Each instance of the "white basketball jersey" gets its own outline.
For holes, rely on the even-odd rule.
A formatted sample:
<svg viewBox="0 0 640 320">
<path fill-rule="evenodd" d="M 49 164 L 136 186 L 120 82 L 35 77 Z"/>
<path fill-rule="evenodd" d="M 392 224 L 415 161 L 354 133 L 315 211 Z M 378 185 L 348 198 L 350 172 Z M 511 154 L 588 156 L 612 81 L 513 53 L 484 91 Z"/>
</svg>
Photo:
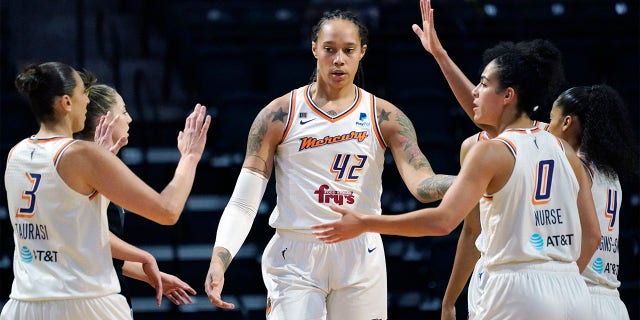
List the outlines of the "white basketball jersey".
<svg viewBox="0 0 640 320">
<path fill-rule="evenodd" d="M 9 154 L 5 174 L 9 215 L 13 227 L 15 248 L 13 265 L 14 279 L 10 298 L 18 300 L 54 300 L 76 298 L 97 297 L 119 292 L 120 288 L 112 263 L 106 214 L 108 200 L 101 196 L 80 194 L 68 187 L 59 175 L 56 168 L 59 158 L 75 140 L 61 137 L 39 138 L 32 137 L 19 142 Z"/>
<path fill-rule="evenodd" d="M 270 217 L 270 226 L 280 229 L 294 229 L 308 234 L 312 225 L 336 220 L 341 216 L 330 209 L 330 205 L 344 206 L 358 209 L 361 212 L 381 214 L 382 172 L 384 165 L 384 153 L 386 148 L 378 127 L 375 96 L 355 86 L 356 96 L 354 103 L 341 114 L 334 116 L 328 115 L 315 105 L 310 96 L 310 86 L 305 86 L 292 91 L 290 98 L 288 118 L 283 138 L 276 151 L 275 158 L 276 187 L 278 196 L 277 205 Z"/>
<path fill-rule="evenodd" d="M 619 239 L 619 220 L 620 208 L 622 201 L 622 189 L 618 178 L 610 178 L 600 172 L 592 165 L 588 166 L 592 181 L 592 185 L 591 190 L 600 227 L 601 237 L 601 241 L 594 255 L 582 274 L 586 282 L 593 285 L 602 285 L 611 288 L 617 288 L 621 285 L 617 277 L 618 273 L 619 261 L 618 243 Z"/>
<path fill-rule="evenodd" d="M 485 240 L 484 232 L 482 230 L 475 242 L 476 247 L 482 252 L 482 250 L 485 246 L 484 242 Z M 546 131 L 550 125 L 547 123 L 534 120 L 533 119 L 532 123 L 532 127 L 538 128 Z M 482 131 L 476 134 L 476 143 L 480 141 L 487 140 L 491 139 L 486 131 Z M 487 203 L 486 201 L 480 201 L 479 209 L 483 212 L 483 210 L 488 210 Z"/>
<path fill-rule="evenodd" d="M 580 252 L 581 236 L 580 222 L 577 207 L 578 183 L 560 140 L 538 127 L 527 129 L 508 129 L 495 139 L 504 143 L 515 157 L 515 162 L 512 174 L 502 189 L 491 195 L 486 194 L 480 201 L 481 222 L 485 240 L 477 243 L 484 247 L 479 248 L 485 259 L 485 268 L 489 271 L 493 267 L 505 264 L 552 261 L 571 262 L 577 260 Z"/>
</svg>

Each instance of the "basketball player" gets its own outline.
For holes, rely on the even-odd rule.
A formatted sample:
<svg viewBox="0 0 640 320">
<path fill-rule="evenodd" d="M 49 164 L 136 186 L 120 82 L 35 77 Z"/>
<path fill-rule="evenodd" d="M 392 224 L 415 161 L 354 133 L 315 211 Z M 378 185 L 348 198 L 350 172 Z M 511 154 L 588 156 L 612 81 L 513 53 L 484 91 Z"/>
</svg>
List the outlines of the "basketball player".
<svg viewBox="0 0 640 320">
<path fill-rule="evenodd" d="M 115 154 L 128 143 L 128 137 L 129 125 L 133 120 L 127 110 L 123 98 L 115 89 L 107 85 L 96 83 L 96 78 L 91 74 L 86 72 L 81 74 L 90 101 L 87 107 L 86 119 L 83 130 L 73 135 L 75 138 L 95 142 Z M 192 300 L 189 294 L 196 294 L 195 290 L 186 283 L 174 275 L 160 272 L 163 293 L 173 304 L 191 304 Z M 126 298 L 130 307 L 132 306 L 130 294 L 125 276 L 146 282 L 153 287 L 155 281 L 150 281 L 144 272 L 141 264 L 128 261 L 124 261 L 114 258 L 113 262 L 121 288 L 121 294 Z M 110 202 L 107 212 L 109 230 L 117 237 L 122 237 L 124 232 L 124 224 L 125 212 L 123 208 Z"/>
<path fill-rule="evenodd" d="M 484 272 L 489 274 L 478 302 L 476 319 L 516 319 L 520 318 L 543 319 L 585 319 L 590 317 L 589 293 L 576 265 L 581 250 L 591 255 L 595 250 L 597 238 L 585 246 L 582 242 L 582 233 L 599 233 L 592 198 L 588 188 L 588 178 L 576 153 L 566 142 L 533 125 L 529 114 L 554 91 L 553 85 L 562 73 L 560 53 L 550 42 L 535 40 L 517 46 L 512 43 L 502 43 L 484 53 L 485 66 L 480 83 L 472 90 L 474 123 L 484 128 L 490 134 L 495 133 L 496 138 L 478 142 L 467 154 L 458 177 L 437 208 L 424 209 L 400 215 L 363 215 L 350 208 L 331 207 L 344 216 L 338 221 L 314 226 L 315 234 L 327 244 L 347 240 L 365 231 L 410 236 L 443 235 L 452 231 L 480 200 L 480 219 L 484 238 L 481 242 Z"/>
<path fill-rule="evenodd" d="M 620 95 L 608 85 L 578 86 L 567 90 L 557 98 L 551 111 L 549 131 L 555 135 L 564 139 L 576 149 L 587 167 L 591 180 L 591 190 L 595 204 L 602 240 L 597 250 L 582 273 L 591 294 L 593 319 L 629 319 L 629 315 L 617 289 L 621 285 L 618 279 L 619 259 L 618 245 L 622 192 L 618 176 L 622 174 L 638 175 L 638 151 L 627 110 Z"/>
<path fill-rule="evenodd" d="M 465 218 L 458 242 L 453 267 L 442 302 L 442 319 L 455 319 L 455 303 L 470 276 L 467 301 L 468 305 L 469 318 L 473 319 L 477 302 L 481 294 L 481 283 L 485 283 L 487 275 L 482 268 L 482 258 L 474 243 L 478 242 L 477 246 L 481 248 L 484 237 L 480 234 L 481 229 L 478 206 Z M 422 30 L 418 25 L 413 25 L 413 29 L 426 50 L 436 59 L 458 101 L 468 115 L 473 119 L 473 97 L 471 93 L 474 86 L 470 80 L 465 76 L 451 59 L 440 43 L 434 25 L 433 12 L 429 1 L 421 1 L 421 12 L 423 19 L 423 26 Z M 466 139 L 461 146 L 461 159 L 477 141 L 488 139 L 494 137 L 485 130 Z M 599 237 L 599 233 L 591 232 L 585 232 L 582 238 L 582 246 L 588 248 L 593 245 Z M 583 270 L 590 258 L 589 253 L 591 249 L 582 250 L 577 262 L 579 270 Z M 564 77 L 560 73 L 549 86 L 554 87 L 559 87 L 558 83 L 564 83 Z M 542 122 L 534 121 L 531 126 L 546 130 L 549 125 Z M 526 49 L 526 42 L 518 42 L 515 47 L 522 46 Z M 583 230 L 591 230 L 591 229 L 583 225 Z"/>
<path fill-rule="evenodd" d="M 14 229 L 15 250 L 13 264 L 14 277 L 10 299 L 3 307 L 0 319 L 92 319 L 131 319 L 130 310 L 124 297 L 118 293 L 120 289 L 112 263 L 106 212 L 108 198 L 129 210 L 158 223 L 171 224 L 176 222 L 181 213 L 193 183 L 196 167 L 204 149 L 210 118 L 205 116 L 205 107 L 198 105 L 187 119 L 184 130 L 178 134 L 178 145 L 181 155 L 174 177 L 161 193 L 156 192 L 137 177 L 116 156 L 92 142 L 73 140 L 72 133 L 83 129 L 88 100 L 84 84 L 78 72 L 68 65 L 57 62 L 29 65 L 16 77 L 15 84 L 18 90 L 28 101 L 40 125 L 39 131 L 34 135 L 21 141 L 10 150 L 4 176 L 11 222 Z M 154 257 L 134 251 L 114 252 L 113 256 L 119 259 L 142 263 L 146 272 L 160 278 L 156 265 L 149 261 Z M 161 282 L 155 285 L 162 292 Z"/>
<path fill-rule="evenodd" d="M 331 205 L 359 209 L 378 216 L 381 212 L 380 201 L 385 149 L 390 148 L 398 169 L 407 187 L 414 196 L 424 202 L 440 199 L 454 177 L 435 175 L 428 161 L 419 148 L 412 123 L 397 107 L 355 85 L 354 81 L 368 46 L 367 30 L 351 12 L 339 10 L 325 13 L 312 31 L 311 51 L 317 60 L 316 74 L 311 83 L 273 100 L 259 114 L 250 129 L 246 157 L 232 196 L 220 220 L 209 270 L 205 282 L 205 289 L 212 304 L 222 308 L 234 308 L 220 298 L 224 283 L 224 273 L 247 236 L 274 166 L 276 177 L 277 205 L 270 217 L 269 224 L 277 230 L 262 255 L 262 273 L 267 291 L 267 319 L 387 319 L 387 289 L 384 250 L 380 235 L 376 233 L 367 233 L 341 244 L 327 245 L 316 239 L 311 230 L 311 225 L 336 220 L 340 216 L 330 209 Z"/>
</svg>

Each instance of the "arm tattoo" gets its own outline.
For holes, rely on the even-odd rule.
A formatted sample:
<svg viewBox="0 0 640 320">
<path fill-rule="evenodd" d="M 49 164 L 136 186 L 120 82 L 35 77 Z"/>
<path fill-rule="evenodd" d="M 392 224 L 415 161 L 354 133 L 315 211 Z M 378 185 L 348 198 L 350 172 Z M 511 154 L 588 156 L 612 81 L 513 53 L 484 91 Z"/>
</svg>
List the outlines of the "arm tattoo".
<svg viewBox="0 0 640 320">
<path fill-rule="evenodd" d="M 424 155 L 420 149 L 417 142 L 417 137 L 413 126 L 409 118 L 402 112 L 398 109 L 397 121 L 401 128 L 397 133 L 405 138 L 405 142 L 403 146 L 403 149 L 407 156 L 407 162 L 413 166 L 415 170 L 419 170 L 423 168 L 431 168 L 430 164 L 428 160 Z"/>
<path fill-rule="evenodd" d="M 248 156 L 255 155 L 260 148 L 265 135 L 267 130 L 267 118 L 264 114 L 260 114 L 255 120 L 250 129 L 247 144 L 247 150 L 246 155 Z"/>
<path fill-rule="evenodd" d="M 228 250 L 224 249 L 223 250 L 223 251 L 217 253 L 218 259 L 219 257 L 222 262 L 224 267 L 225 272 L 226 271 L 231 261 L 231 256 Z"/>
<path fill-rule="evenodd" d="M 430 177 L 421 181 L 417 189 L 417 193 L 422 201 L 426 203 L 441 200 L 446 192 L 452 184 L 456 177 L 456 176 L 438 174 Z"/>
<path fill-rule="evenodd" d="M 281 108 L 274 112 L 271 112 L 270 116 L 272 116 L 272 122 L 280 121 L 286 124 L 285 119 L 288 115 L 288 112 L 283 111 L 282 108 Z"/>
<path fill-rule="evenodd" d="M 378 113 L 378 117 L 379 123 L 381 123 L 385 121 L 389 121 L 389 117 L 390 113 L 383 109 L 381 109 L 379 115 Z"/>
</svg>

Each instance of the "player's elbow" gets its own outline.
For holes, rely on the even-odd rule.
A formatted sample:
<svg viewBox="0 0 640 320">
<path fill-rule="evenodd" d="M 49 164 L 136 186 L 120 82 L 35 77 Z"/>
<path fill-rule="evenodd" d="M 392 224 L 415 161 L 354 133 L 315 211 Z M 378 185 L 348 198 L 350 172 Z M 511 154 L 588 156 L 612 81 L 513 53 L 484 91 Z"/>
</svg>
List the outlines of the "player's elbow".
<svg viewBox="0 0 640 320">
<path fill-rule="evenodd" d="M 182 209 L 179 210 L 175 208 L 165 208 L 167 209 L 161 211 L 161 214 L 157 214 L 154 216 L 157 216 L 153 220 L 157 223 L 161 225 L 171 226 L 176 224 L 178 221 L 180 217 L 182 210 Z"/>
<path fill-rule="evenodd" d="M 457 224 L 450 220 L 444 220 L 439 223 L 435 224 L 434 229 L 434 236 L 446 236 L 450 234 L 457 226 Z"/>
</svg>

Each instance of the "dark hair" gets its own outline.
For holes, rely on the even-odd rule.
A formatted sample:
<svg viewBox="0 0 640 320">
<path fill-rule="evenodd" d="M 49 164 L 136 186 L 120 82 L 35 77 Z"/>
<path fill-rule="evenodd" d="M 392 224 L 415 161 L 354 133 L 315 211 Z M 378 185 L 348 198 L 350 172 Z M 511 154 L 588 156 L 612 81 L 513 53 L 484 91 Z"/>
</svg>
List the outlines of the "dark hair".
<svg viewBox="0 0 640 320">
<path fill-rule="evenodd" d="M 114 107 L 116 103 L 117 90 L 107 85 L 101 84 L 95 84 L 95 81 L 87 81 L 83 78 L 85 80 L 86 90 L 90 101 L 87 107 L 85 122 L 83 130 L 75 134 L 74 137 L 80 139 L 93 141 L 94 137 L 97 120 L 100 116 L 104 115 Z"/>
<path fill-rule="evenodd" d="M 585 161 L 592 164 L 600 171 L 610 177 L 620 176 L 627 173 L 638 174 L 638 146 L 634 138 L 634 132 L 629 121 L 629 114 L 622 98 L 616 90 L 607 85 L 596 85 L 575 87 L 569 89 L 560 94 L 556 101 L 555 105 L 562 110 L 563 116 L 570 115 L 577 117 L 582 128 L 582 133 L 580 139 L 580 151 Z"/>
<path fill-rule="evenodd" d="M 23 70 L 16 78 L 14 84 L 21 95 L 27 99 L 35 116 L 38 121 L 50 121 L 55 120 L 53 105 L 55 97 L 59 97 L 65 95 L 72 95 L 74 89 L 77 84 L 74 75 L 75 69 L 66 64 L 58 62 L 48 62 L 37 65 L 33 64 L 26 66 Z"/>
<path fill-rule="evenodd" d="M 352 22 L 358 29 L 360 40 L 360 45 L 364 46 L 368 44 L 368 29 L 364 25 L 356 14 L 348 10 L 336 9 L 334 10 L 324 12 L 322 16 L 317 23 L 317 24 L 312 27 L 311 38 L 312 42 L 316 42 L 321 29 L 324 24 L 330 21 L 339 19 Z M 364 87 L 364 72 L 361 64 L 359 64 L 355 77 L 356 84 L 360 87 Z M 317 70 L 314 71 L 310 79 L 310 83 L 317 80 Z"/>
<path fill-rule="evenodd" d="M 531 117 L 536 110 L 551 103 L 565 83 L 561 52 L 550 42 L 546 40 L 536 39 L 517 43 L 509 42 L 503 42 L 485 51 L 483 55 L 483 64 L 482 69 L 491 62 L 495 60 L 500 90 L 511 87 L 515 90 L 518 96 L 518 106 L 519 112 L 525 112 Z"/>
</svg>

